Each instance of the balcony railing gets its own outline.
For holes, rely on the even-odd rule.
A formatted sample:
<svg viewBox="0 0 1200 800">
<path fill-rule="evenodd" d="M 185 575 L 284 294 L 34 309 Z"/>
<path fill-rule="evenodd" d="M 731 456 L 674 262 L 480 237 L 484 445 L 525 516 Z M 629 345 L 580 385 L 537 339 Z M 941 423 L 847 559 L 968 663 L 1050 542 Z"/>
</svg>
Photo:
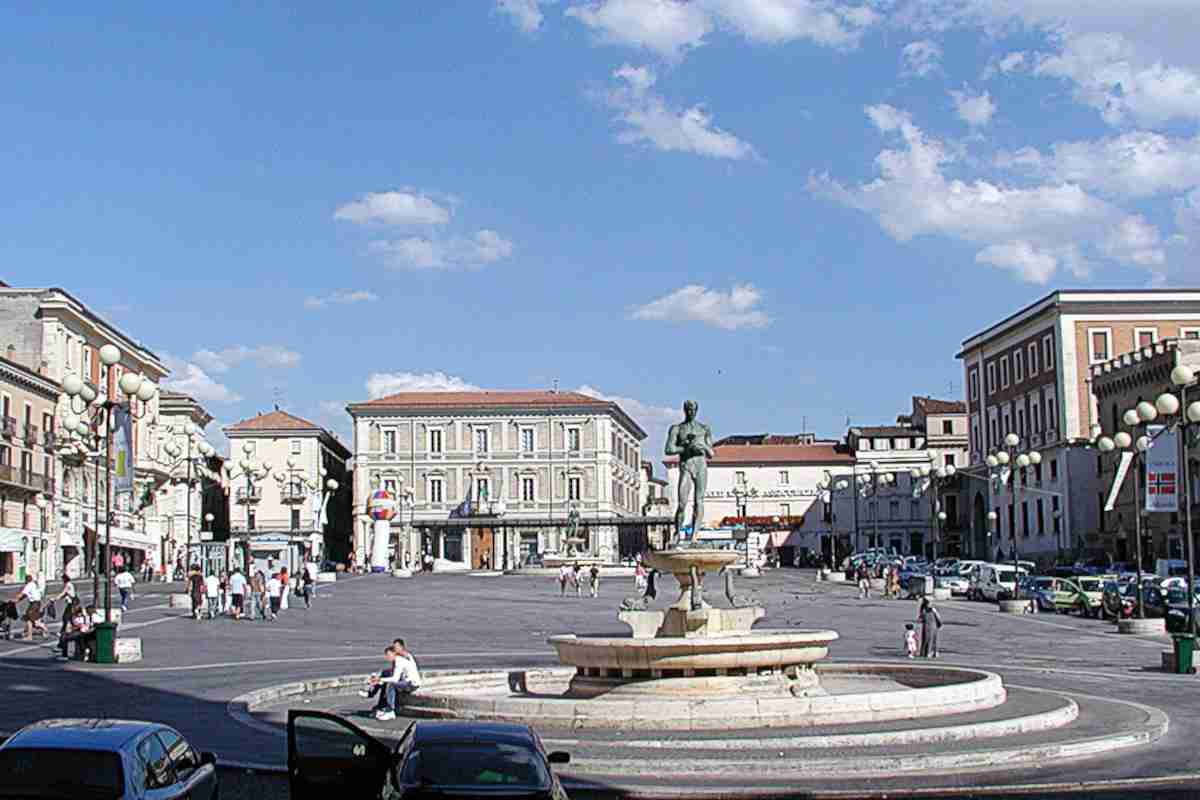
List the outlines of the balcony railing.
<svg viewBox="0 0 1200 800">
<path fill-rule="evenodd" d="M 23 437 L 27 446 L 32 447 L 36 444 L 39 438 L 39 427 L 34 425 L 25 425 L 24 428 Z"/>
<path fill-rule="evenodd" d="M 53 478 L 30 470 L 21 469 L 10 465 L 0 465 L 0 483 L 33 491 L 53 494 L 55 482 Z"/>
<path fill-rule="evenodd" d="M 256 518 L 253 522 L 253 526 L 249 531 L 254 532 L 264 532 L 287 531 L 308 532 L 314 530 L 314 524 L 312 518 L 303 518 L 296 520 L 289 518 Z M 247 529 L 247 521 L 244 517 L 240 519 L 230 519 L 230 531 L 246 533 Z"/>
<path fill-rule="evenodd" d="M 42 432 L 42 444 L 44 449 L 48 452 L 54 452 L 56 449 L 55 436 L 55 432 L 53 429 L 49 429 Z"/>
<path fill-rule="evenodd" d="M 302 487 L 298 486 L 286 486 L 280 489 L 281 497 L 281 502 L 285 504 L 297 504 L 305 502 L 309 496 L 308 492 Z"/>
<path fill-rule="evenodd" d="M 241 487 L 237 489 L 235 495 L 237 504 L 253 504 L 262 501 L 262 491 L 260 487 L 250 488 Z"/>
<path fill-rule="evenodd" d="M 0 418 L 0 434 L 8 438 L 12 438 L 16 436 L 17 428 L 17 420 L 14 418 L 5 416 L 7 417 Z"/>
</svg>

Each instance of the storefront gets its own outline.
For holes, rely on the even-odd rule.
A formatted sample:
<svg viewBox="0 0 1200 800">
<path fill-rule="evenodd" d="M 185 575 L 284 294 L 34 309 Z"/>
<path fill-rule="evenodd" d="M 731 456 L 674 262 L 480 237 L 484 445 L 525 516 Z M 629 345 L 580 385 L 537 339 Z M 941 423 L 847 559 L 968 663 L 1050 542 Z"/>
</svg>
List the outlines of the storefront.
<svg viewBox="0 0 1200 800">
<path fill-rule="evenodd" d="M 136 572 L 141 572 L 148 562 L 152 567 L 157 567 L 160 562 L 160 543 L 147 534 L 121 527 L 101 527 L 98 534 L 89 526 L 85 526 L 84 533 L 85 542 L 89 547 L 94 540 L 98 545 L 101 556 L 97 563 L 103 564 L 103 554 L 107 546 L 109 563 L 114 572 L 126 569 Z"/>
<path fill-rule="evenodd" d="M 0 581 L 7 583 L 20 582 L 24 580 L 26 568 L 25 557 L 25 531 L 14 529 L 0 528 Z"/>
</svg>

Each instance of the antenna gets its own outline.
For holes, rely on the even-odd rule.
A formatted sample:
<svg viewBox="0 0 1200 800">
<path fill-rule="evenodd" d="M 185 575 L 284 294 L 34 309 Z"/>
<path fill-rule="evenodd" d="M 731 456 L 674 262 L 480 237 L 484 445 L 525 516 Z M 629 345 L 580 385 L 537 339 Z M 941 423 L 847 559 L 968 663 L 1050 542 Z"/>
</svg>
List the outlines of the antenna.
<svg viewBox="0 0 1200 800">
<path fill-rule="evenodd" d="M 278 386 L 273 387 L 272 393 L 275 410 L 280 410 L 282 406 L 286 405 L 283 390 Z"/>
<path fill-rule="evenodd" d="M 557 378 L 553 380 L 553 382 L 552 393 L 556 393 L 558 392 L 559 382 Z"/>
<path fill-rule="evenodd" d="M 802 420 L 801 433 L 807 433 L 807 415 L 802 416 Z"/>
</svg>

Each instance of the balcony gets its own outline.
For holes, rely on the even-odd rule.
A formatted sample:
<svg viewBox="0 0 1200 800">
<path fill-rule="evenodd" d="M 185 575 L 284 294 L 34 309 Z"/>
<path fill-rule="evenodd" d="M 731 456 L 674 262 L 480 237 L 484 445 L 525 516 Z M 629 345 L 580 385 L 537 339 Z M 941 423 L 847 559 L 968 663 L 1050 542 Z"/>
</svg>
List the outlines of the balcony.
<svg viewBox="0 0 1200 800">
<path fill-rule="evenodd" d="M 303 503 L 309 499 L 309 494 L 305 487 L 297 484 L 280 488 L 280 499 L 282 504 L 299 504 Z"/>
<path fill-rule="evenodd" d="M 54 490 L 54 478 L 30 470 L 20 469 L 11 465 L 0 465 L 0 483 L 33 492 L 40 492 L 52 495 Z"/>
<path fill-rule="evenodd" d="M 39 427 L 34 425 L 24 425 L 23 437 L 26 445 L 31 448 L 39 441 Z"/>
<path fill-rule="evenodd" d="M 0 418 L 0 435 L 6 438 L 13 438 L 16 436 L 17 428 L 17 419 L 10 417 Z"/>
<path fill-rule="evenodd" d="M 262 491 L 260 487 L 250 488 L 243 487 L 237 489 L 235 495 L 236 502 L 239 504 L 256 504 L 262 501 Z"/>
<path fill-rule="evenodd" d="M 311 519 L 277 518 L 256 518 L 249 529 L 249 533 L 274 533 L 284 531 L 294 531 L 298 534 L 312 532 L 316 529 Z M 240 519 L 235 518 L 230 520 L 230 530 L 235 533 L 245 534 L 248 530 L 247 521 L 244 517 Z"/>
<path fill-rule="evenodd" d="M 42 432 L 42 444 L 45 451 L 51 453 L 56 451 L 55 433 L 51 428 Z"/>
</svg>

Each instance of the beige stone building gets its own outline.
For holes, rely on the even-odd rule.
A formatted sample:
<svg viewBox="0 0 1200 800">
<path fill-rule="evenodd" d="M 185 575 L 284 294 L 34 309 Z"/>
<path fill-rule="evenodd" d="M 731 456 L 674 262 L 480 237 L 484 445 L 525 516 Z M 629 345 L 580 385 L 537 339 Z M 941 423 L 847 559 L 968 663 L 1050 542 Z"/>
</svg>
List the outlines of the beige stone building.
<svg viewBox="0 0 1200 800">
<path fill-rule="evenodd" d="M 60 546 L 53 524 L 60 497 L 57 483 L 58 463 L 55 453 L 54 415 L 60 388 L 57 383 L 17 360 L 15 351 L 10 350 L 6 357 L 0 357 L 0 582 L 22 581 L 27 574 L 53 579 L 52 574 L 65 557 L 69 561 L 76 551 L 55 552 Z"/>
<path fill-rule="evenodd" d="M 985 457 L 1011 432 L 1021 437 L 1021 450 L 1038 449 L 1043 462 L 1020 475 L 1020 503 L 1013 509 L 1011 495 L 980 479 L 970 492 L 971 538 L 979 555 L 1001 549 L 1007 557 L 1015 543 L 1020 554 L 1044 561 L 1075 558 L 1102 551 L 1100 508 L 1096 498 L 1102 489 L 1092 448 L 1093 426 L 1103 424 L 1091 385 L 1091 367 L 1166 338 L 1200 338 L 1200 290 L 1159 290 L 1091 291 L 1056 291 L 965 340 L 958 355 L 963 362 L 970 421 L 970 458 L 974 471 L 982 471 Z M 990 536 L 985 514 L 994 509 L 1000 517 L 995 536 Z"/>
<path fill-rule="evenodd" d="M 209 529 L 203 517 L 204 486 L 206 482 L 221 482 L 222 476 L 208 468 L 206 461 L 198 452 L 197 445 L 203 438 L 205 429 L 213 418 L 198 401 L 188 395 L 164 390 L 160 396 L 158 421 L 154 431 L 153 457 L 170 476 L 159 485 L 153 496 L 151 513 L 164 521 L 160 529 L 164 563 L 174 565 L 182 560 L 186 564 L 189 545 L 195 549 L 201 540 L 201 531 Z M 188 423 L 194 425 L 197 432 L 192 441 L 192 479 L 189 487 L 187 462 L 188 456 L 186 428 Z M 181 455 L 173 456 L 166 451 L 172 442 L 182 450 Z"/>
<path fill-rule="evenodd" d="M 235 541 L 250 541 L 253 558 L 261 563 L 269 559 L 297 568 L 302 557 L 345 559 L 351 547 L 350 503 L 353 491 L 348 463 L 352 452 L 333 433 L 314 423 L 276 408 L 224 428 L 230 443 L 229 508 L 230 528 Z M 242 462 L 247 462 L 262 478 L 249 482 Z M 327 482 L 337 481 L 337 488 L 330 491 Z"/>
<path fill-rule="evenodd" d="M 644 546 L 645 530 L 626 523 L 640 516 L 640 448 L 646 432 L 615 403 L 572 392 L 543 391 L 405 392 L 348 406 L 354 427 L 355 472 L 354 507 L 358 513 L 355 537 L 360 564 L 369 551 L 372 521 L 364 514 L 367 497 L 377 488 L 387 488 L 402 497 L 402 511 L 392 524 L 394 551 L 415 559 L 427 550 L 440 560 L 439 568 L 513 567 L 535 556 L 563 552 L 562 529 L 572 505 L 578 510 L 588 553 L 611 562 Z"/>
</svg>

